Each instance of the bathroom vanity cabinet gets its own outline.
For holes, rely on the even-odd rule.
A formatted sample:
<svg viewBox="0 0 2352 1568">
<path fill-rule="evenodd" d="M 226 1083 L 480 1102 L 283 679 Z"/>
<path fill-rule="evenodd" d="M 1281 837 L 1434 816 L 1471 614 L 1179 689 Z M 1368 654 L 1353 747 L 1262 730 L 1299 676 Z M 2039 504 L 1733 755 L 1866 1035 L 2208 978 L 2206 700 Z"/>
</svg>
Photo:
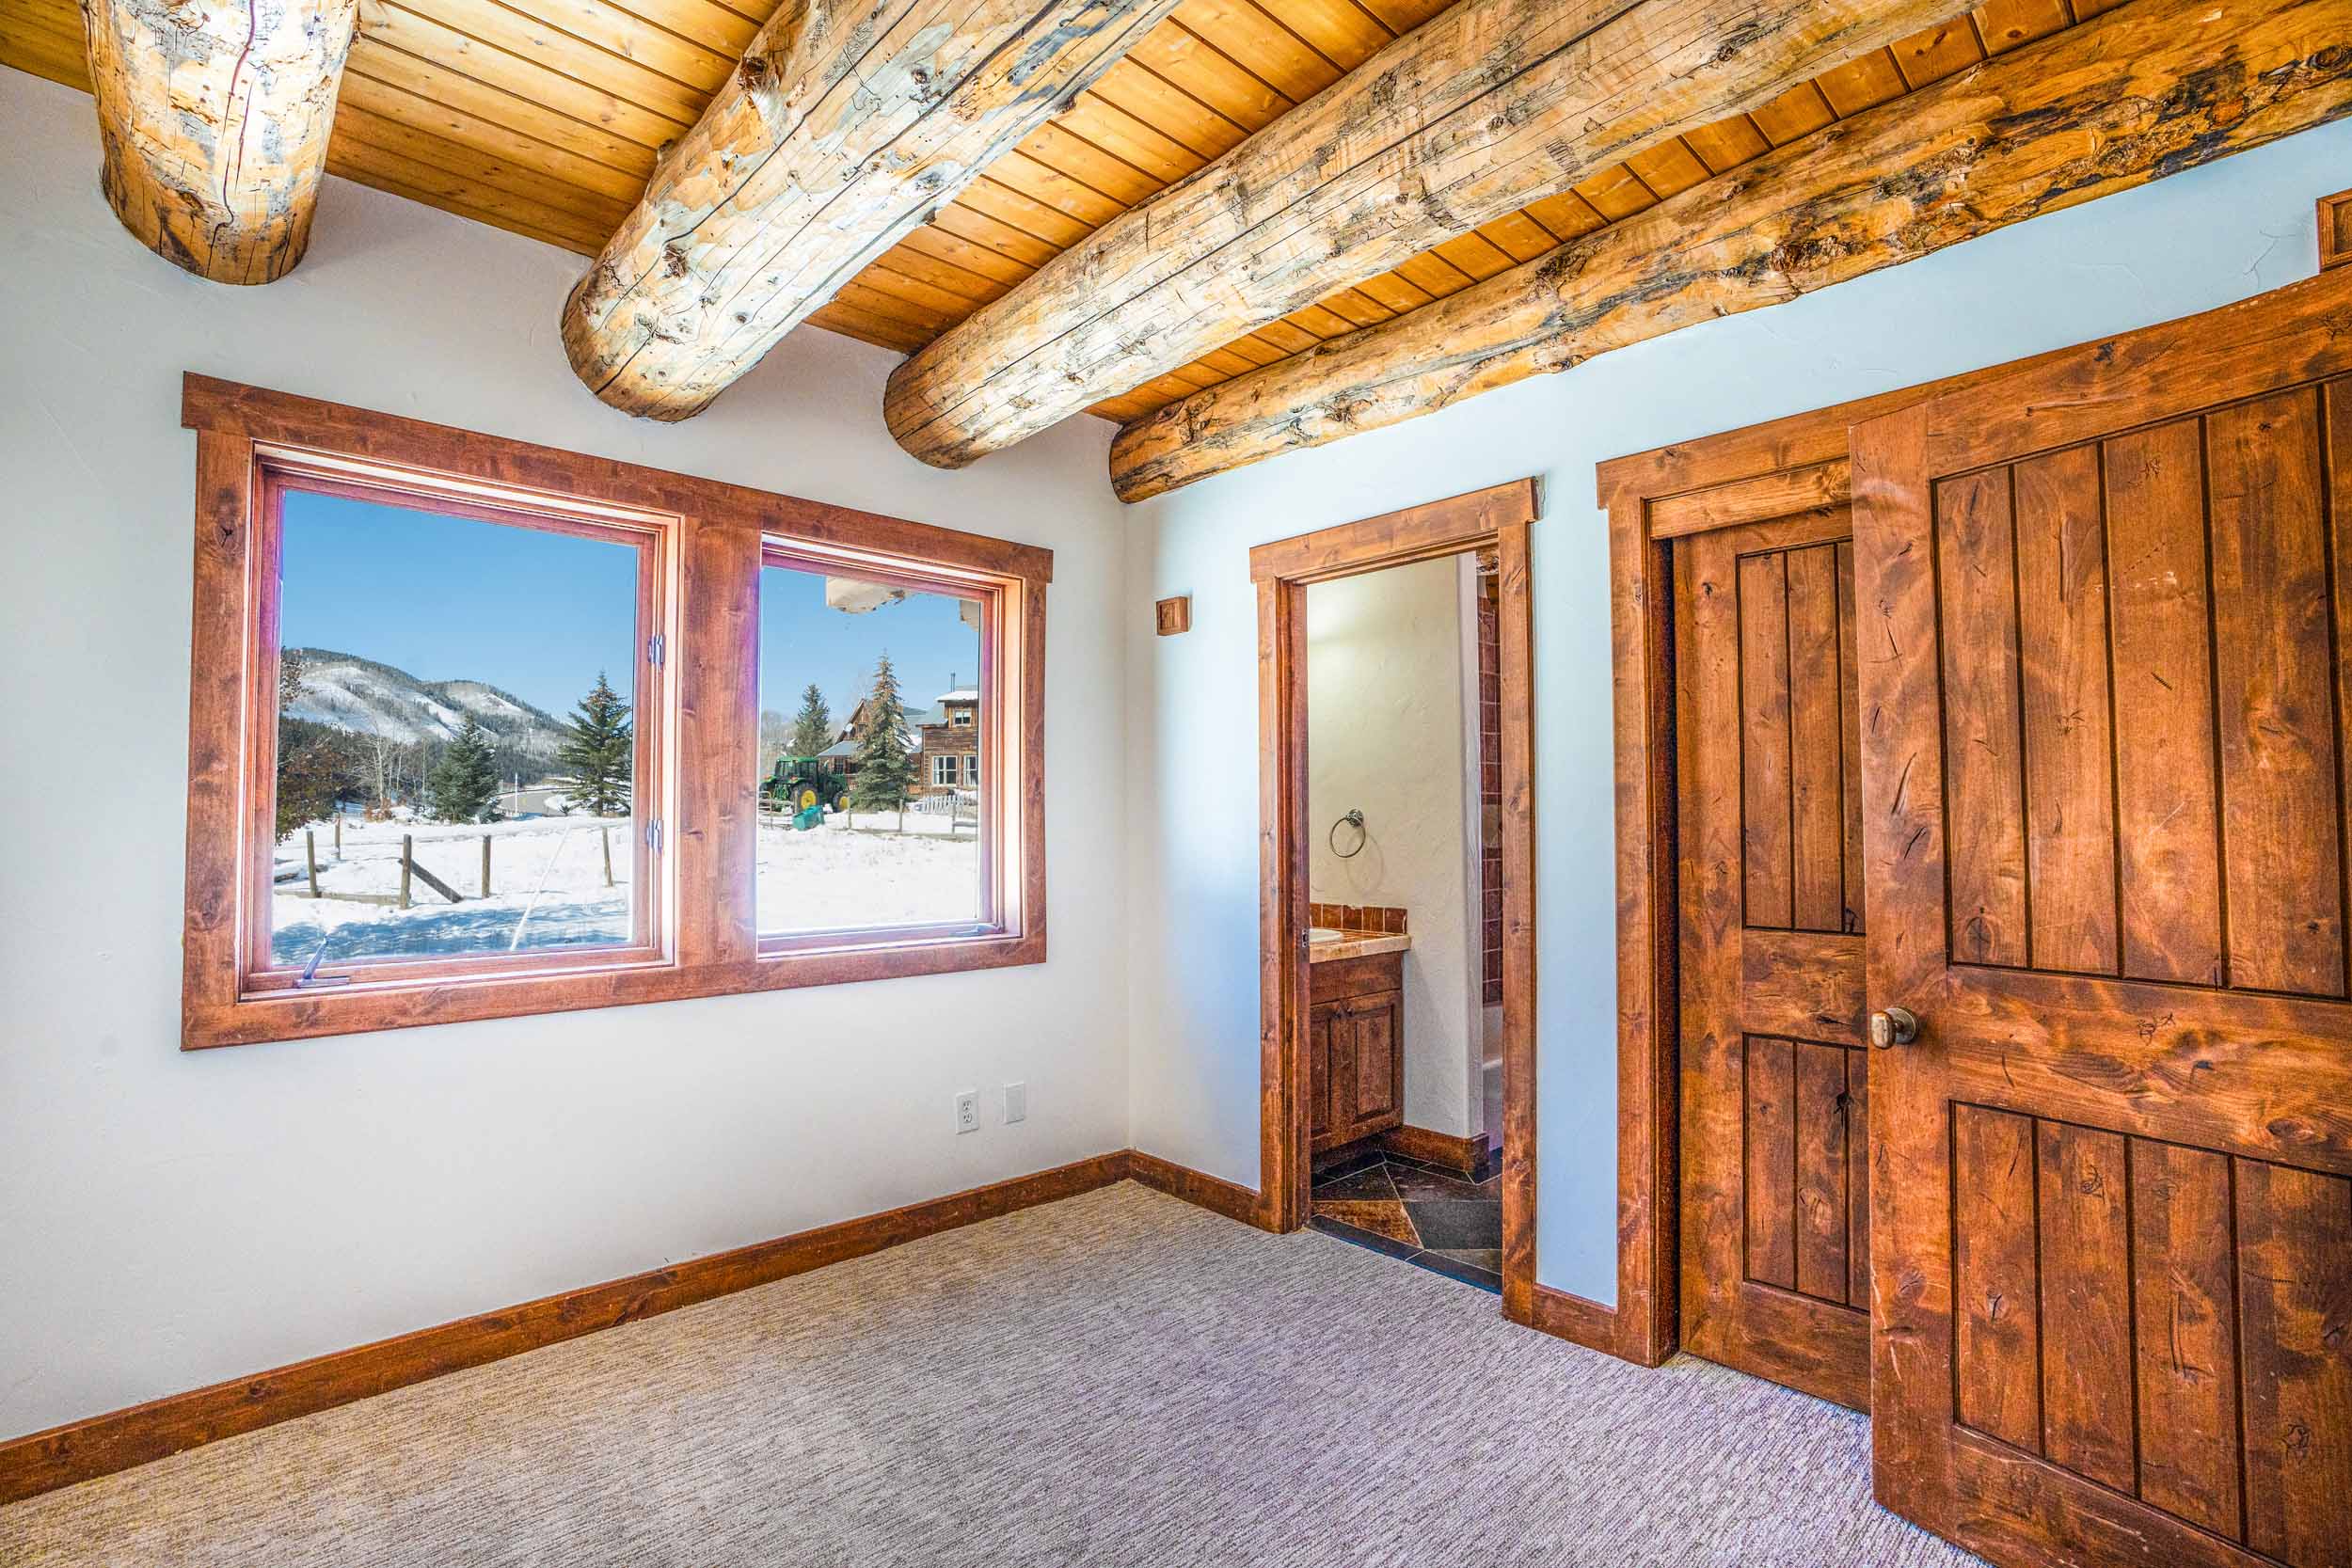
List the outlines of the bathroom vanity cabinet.
<svg viewBox="0 0 2352 1568">
<path fill-rule="evenodd" d="M 1311 964 L 1311 1006 L 1308 1034 L 1311 1081 L 1311 1149 L 1317 1154 L 1403 1125 L 1402 952 L 1391 951 L 1319 960 Z"/>
</svg>

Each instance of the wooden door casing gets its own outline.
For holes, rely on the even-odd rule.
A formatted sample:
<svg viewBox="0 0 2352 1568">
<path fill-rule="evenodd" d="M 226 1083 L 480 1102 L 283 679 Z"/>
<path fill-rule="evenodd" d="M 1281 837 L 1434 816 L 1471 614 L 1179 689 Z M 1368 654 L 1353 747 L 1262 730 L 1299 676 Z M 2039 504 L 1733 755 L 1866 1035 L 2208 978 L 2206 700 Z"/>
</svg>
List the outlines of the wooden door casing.
<svg viewBox="0 0 2352 1568">
<path fill-rule="evenodd" d="M 1879 1499 L 1999 1563 L 2340 1567 L 2352 1562 L 2352 979 L 2344 927 L 2352 626 L 2352 277 L 2331 274 L 2250 303 L 2111 341 L 1856 427 L 1853 447 L 1870 998 L 1920 1015 L 1920 1039 L 1873 1063 L 1874 1449 Z"/>
<path fill-rule="evenodd" d="M 1867 1071 L 1863 1032 L 1863 931 L 1851 564 L 1848 511 L 1840 505 L 1781 519 L 1712 530 L 1675 540 L 1681 904 L 1680 1212 L 1682 1341 L 1692 1353 L 1858 1408 L 1867 1406 Z"/>
</svg>

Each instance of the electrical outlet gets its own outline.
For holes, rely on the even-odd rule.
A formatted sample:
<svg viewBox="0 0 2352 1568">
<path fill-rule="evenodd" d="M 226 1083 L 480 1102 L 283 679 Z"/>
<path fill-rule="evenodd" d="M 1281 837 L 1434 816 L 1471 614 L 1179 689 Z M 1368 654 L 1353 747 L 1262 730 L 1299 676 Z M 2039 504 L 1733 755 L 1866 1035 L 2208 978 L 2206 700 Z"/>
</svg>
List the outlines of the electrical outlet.
<svg viewBox="0 0 2352 1568">
<path fill-rule="evenodd" d="M 977 1090 L 960 1091 L 955 1098 L 956 1132 L 960 1134 L 977 1132 L 980 1126 Z"/>
<path fill-rule="evenodd" d="M 1003 1120 L 1009 1125 L 1025 1120 L 1027 1110 L 1026 1083 L 1013 1083 L 1003 1085 Z"/>
</svg>

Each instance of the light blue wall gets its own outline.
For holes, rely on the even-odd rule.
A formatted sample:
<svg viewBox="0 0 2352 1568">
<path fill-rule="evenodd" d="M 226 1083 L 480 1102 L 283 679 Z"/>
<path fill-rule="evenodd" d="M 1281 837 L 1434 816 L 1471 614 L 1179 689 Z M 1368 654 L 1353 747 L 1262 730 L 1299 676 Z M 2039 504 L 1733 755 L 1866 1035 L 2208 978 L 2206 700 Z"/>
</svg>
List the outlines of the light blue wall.
<svg viewBox="0 0 2352 1568">
<path fill-rule="evenodd" d="M 1614 935 L 1609 618 L 1605 520 L 1594 503 L 1597 462 L 2194 313 L 2311 275 L 2315 265 L 2314 198 L 2345 185 L 2352 164 L 2352 124 L 2340 124 L 1980 239 L 1769 310 L 1732 317 L 1603 356 L 1569 373 L 1530 381 L 1414 422 L 1253 467 L 1128 510 L 1131 1097 L 1136 1147 L 1245 1184 L 1258 1179 L 1258 1069 L 1255 610 L 1246 555 L 1250 545 L 1534 473 L 1542 477 L 1545 518 L 1534 531 L 1539 988 L 1539 1280 L 1604 1302 L 1614 1301 Z M 1155 639 L 1143 605 L 1180 592 L 1193 594 L 1193 632 Z"/>
</svg>

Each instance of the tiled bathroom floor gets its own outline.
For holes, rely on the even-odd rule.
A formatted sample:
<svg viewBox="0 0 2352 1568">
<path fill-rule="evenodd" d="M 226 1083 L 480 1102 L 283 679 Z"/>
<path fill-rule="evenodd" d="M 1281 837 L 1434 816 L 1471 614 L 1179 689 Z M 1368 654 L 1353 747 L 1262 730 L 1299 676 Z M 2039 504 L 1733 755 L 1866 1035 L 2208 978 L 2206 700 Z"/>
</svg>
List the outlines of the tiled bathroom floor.
<svg viewBox="0 0 2352 1568">
<path fill-rule="evenodd" d="M 1311 1197 L 1311 1225 L 1320 1230 L 1486 1290 L 1500 1291 L 1501 1201 L 1497 1162 L 1490 1155 L 1486 1179 L 1474 1180 L 1376 1150 L 1339 1154 L 1331 1164 L 1315 1171 Z"/>
</svg>

